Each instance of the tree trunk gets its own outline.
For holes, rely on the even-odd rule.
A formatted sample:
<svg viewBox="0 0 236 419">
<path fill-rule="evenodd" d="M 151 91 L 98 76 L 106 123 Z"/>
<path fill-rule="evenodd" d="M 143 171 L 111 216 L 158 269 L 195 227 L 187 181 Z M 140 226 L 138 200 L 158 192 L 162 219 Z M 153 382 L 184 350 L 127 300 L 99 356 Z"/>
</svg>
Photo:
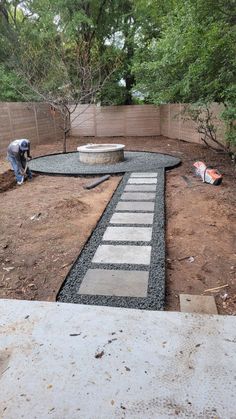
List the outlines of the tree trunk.
<svg viewBox="0 0 236 419">
<path fill-rule="evenodd" d="M 132 74 L 127 74 L 125 78 L 126 85 L 125 100 L 124 104 L 127 105 L 132 105 L 133 103 L 132 92 L 132 88 L 134 84 L 135 80 L 133 75 L 132 77 Z"/>
<path fill-rule="evenodd" d="M 126 88 L 124 104 L 129 105 L 133 104 L 132 92 L 132 88 L 135 82 L 134 76 L 131 72 L 131 68 L 132 62 L 134 55 L 134 36 L 135 32 L 133 16 L 133 11 L 132 4 L 129 0 L 125 4 L 125 8 L 126 16 L 124 22 L 124 27 L 123 31 L 125 40 L 124 41 L 124 46 L 123 50 L 125 51 L 126 55 L 126 65 L 124 77 L 126 85 Z"/>
<path fill-rule="evenodd" d="M 63 144 L 63 153 L 66 153 L 67 151 L 67 135 L 66 131 L 64 131 Z"/>
<path fill-rule="evenodd" d="M 70 114 L 70 113 L 67 109 L 64 119 L 63 136 L 63 153 L 66 153 L 67 151 L 67 139 L 69 135 L 71 127 Z"/>
</svg>

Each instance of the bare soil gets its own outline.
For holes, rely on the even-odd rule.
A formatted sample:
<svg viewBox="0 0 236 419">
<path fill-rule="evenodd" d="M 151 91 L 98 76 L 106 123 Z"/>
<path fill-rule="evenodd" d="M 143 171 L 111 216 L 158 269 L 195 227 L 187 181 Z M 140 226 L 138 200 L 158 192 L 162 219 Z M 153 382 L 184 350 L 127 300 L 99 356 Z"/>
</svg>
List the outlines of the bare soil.
<svg viewBox="0 0 236 419">
<path fill-rule="evenodd" d="M 182 159 L 182 165 L 167 173 L 166 190 L 166 229 L 167 257 L 166 310 L 179 310 L 179 293 L 215 295 L 219 314 L 236 314 L 236 225 L 235 221 L 236 181 L 236 169 L 229 157 L 209 150 L 202 146 L 162 137 L 142 137 L 112 138 L 86 138 L 80 139 L 71 138 L 68 144 L 68 150 L 75 150 L 77 146 L 90 142 L 123 142 L 128 150 L 140 150 L 161 152 L 175 155 Z M 84 190 L 83 185 L 91 181 L 87 178 L 35 176 L 32 182 L 26 182 L 21 186 L 16 186 L 13 174 L 4 158 L 0 159 L 0 224 L 0 298 L 11 298 L 53 301 L 67 273 L 96 225 L 119 182 L 121 177 L 112 177 L 106 182 L 92 190 Z M 193 174 L 192 165 L 195 160 L 203 160 L 207 164 L 217 168 L 224 176 L 222 185 L 216 187 L 205 184 Z M 61 142 L 49 145 L 42 145 L 33 150 L 33 156 L 61 152 Z M 213 291 L 206 290 L 216 287 L 223 287 Z"/>
</svg>

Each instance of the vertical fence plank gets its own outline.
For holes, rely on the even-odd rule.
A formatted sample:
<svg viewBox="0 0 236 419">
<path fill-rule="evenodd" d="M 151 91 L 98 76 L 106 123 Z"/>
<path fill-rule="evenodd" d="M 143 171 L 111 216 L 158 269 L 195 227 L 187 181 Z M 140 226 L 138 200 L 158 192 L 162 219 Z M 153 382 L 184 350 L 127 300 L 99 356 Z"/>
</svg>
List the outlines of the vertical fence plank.
<svg viewBox="0 0 236 419">
<path fill-rule="evenodd" d="M 95 137 L 97 137 L 97 127 L 96 112 L 96 108 L 97 107 L 93 106 L 93 124 L 94 124 L 93 128 Z"/>
<path fill-rule="evenodd" d="M 7 103 L 7 107 L 9 120 L 9 125 L 11 133 L 11 135 L 12 139 L 13 139 L 15 135 L 14 133 L 12 119 L 11 114 L 11 110 L 10 105 L 11 104 Z"/>
<path fill-rule="evenodd" d="M 55 114 L 54 112 L 53 118 L 53 122 L 54 132 L 54 136 L 56 142 L 57 140 L 57 130 L 56 123 Z"/>
<path fill-rule="evenodd" d="M 176 138 L 181 139 L 181 125 L 182 113 L 181 115 L 182 109 L 181 104 L 179 104 L 178 107 L 179 107 L 178 112 L 178 137 Z"/>
<path fill-rule="evenodd" d="M 38 126 L 37 111 L 35 104 L 33 106 L 34 112 L 35 122 L 36 132 L 37 136 L 38 144 L 40 143 L 39 135 Z"/>
</svg>

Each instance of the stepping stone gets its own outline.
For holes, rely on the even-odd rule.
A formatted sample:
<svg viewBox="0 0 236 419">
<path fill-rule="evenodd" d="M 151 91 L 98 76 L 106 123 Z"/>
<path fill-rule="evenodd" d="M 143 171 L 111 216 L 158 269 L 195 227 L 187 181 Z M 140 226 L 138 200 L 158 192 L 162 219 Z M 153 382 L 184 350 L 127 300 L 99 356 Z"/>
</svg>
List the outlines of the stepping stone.
<svg viewBox="0 0 236 419">
<path fill-rule="evenodd" d="M 210 314 L 218 314 L 217 307 L 216 308 L 215 298 L 212 296 L 191 295 L 185 294 L 180 294 L 179 299 L 180 297 L 180 308 L 181 312 L 193 313 Z"/>
<path fill-rule="evenodd" d="M 153 178 L 130 178 L 127 183 L 130 184 L 157 184 L 157 179 Z"/>
<path fill-rule="evenodd" d="M 137 173 L 132 173 L 130 176 L 130 177 L 141 178 L 139 177 L 144 178 L 155 178 L 157 177 L 157 173 L 143 172 L 139 172 Z"/>
<path fill-rule="evenodd" d="M 132 201 L 128 201 L 124 202 L 119 202 L 116 207 L 116 211 L 144 211 L 153 212 L 154 210 L 155 203 L 154 202 Z"/>
<path fill-rule="evenodd" d="M 153 184 L 149 185 L 126 185 L 124 191 L 130 192 L 143 191 L 143 192 L 148 191 L 156 191 L 156 185 L 152 185 Z"/>
<path fill-rule="evenodd" d="M 108 227 L 103 236 L 103 240 L 112 241 L 147 241 L 147 242 L 151 241 L 152 235 L 152 228 L 150 227 Z"/>
<path fill-rule="evenodd" d="M 123 245 L 100 245 L 97 250 L 93 258 L 92 263 L 119 264 L 138 264 L 149 265 L 151 256 L 151 246 L 145 246 Z"/>
<path fill-rule="evenodd" d="M 154 215 L 153 213 L 143 213 L 129 212 L 125 213 L 121 212 L 117 212 L 112 215 L 110 222 L 112 224 L 152 224 Z"/>
<path fill-rule="evenodd" d="M 121 196 L 121 200 L 126 200 L 131 201 L 133 200 L 138 201 L 142 200 L 143 201 L 150 201 L 155 200 L 155 193 L 147 192 L 140 193 L 132 192 L 124 192 Z"/>
<path fill-rule="evenodd" d="M 138 297 L 147 297 L 148 281 L 149 273 L 146 271 L 135 271 L 113 270 L 89 269 L 86 274 L 80 287 L 78 294 L 99 295 L 115 296 Z"/>
</svg>

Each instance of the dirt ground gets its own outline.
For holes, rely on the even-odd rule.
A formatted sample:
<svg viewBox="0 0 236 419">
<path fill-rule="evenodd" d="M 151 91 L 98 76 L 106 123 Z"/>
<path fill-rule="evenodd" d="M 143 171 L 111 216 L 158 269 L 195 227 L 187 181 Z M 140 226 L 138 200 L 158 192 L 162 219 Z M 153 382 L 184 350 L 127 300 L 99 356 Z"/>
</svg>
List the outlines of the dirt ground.
<svg viewBox="0 0 236 419">
<path fill-rule="evenodd" d="M 166 310 L 179 310 L 179 293 L 215 295 L 219 314 L 236 314 L 236 225 L 235 221 L 236 183 L 236 170 L 230 158 L 206 149 L 202 146 L 162 137 L 130 137 L 128 138 L 95 138 L 69 139 L 68 150 L 75 150 L 76 146 L 91 142 L 123 142 L 128 150 L 142 150 L 169 153 L 181 158 L 182 165 L 166 174 L 166 241 L 167 251 Z M 15 185 L 14 177 L 4 157 L 0 155 L 0 243 L 0 298 L 11 298 L 53 301 L 68 271 L 95 227 L 121 178 L 115 176 L 93 190 L 84 190 L 83 186 L 91 180 L 87 178 L 35 176 L 32 182 L 26 182 L 20 187 Z M 192 165 L 195 160 L 202 160 L 218 169 L 224 176 L 222 185 L 216 187 L 205 184 L 193 174 Z M 42 145 L 33 150 L 33 156 L 41 155 L 61 151 L 61 142 L 48 145 Z M 216 287 L 222 287 L 213 291 L 206 291 Z"/>
</svg>

